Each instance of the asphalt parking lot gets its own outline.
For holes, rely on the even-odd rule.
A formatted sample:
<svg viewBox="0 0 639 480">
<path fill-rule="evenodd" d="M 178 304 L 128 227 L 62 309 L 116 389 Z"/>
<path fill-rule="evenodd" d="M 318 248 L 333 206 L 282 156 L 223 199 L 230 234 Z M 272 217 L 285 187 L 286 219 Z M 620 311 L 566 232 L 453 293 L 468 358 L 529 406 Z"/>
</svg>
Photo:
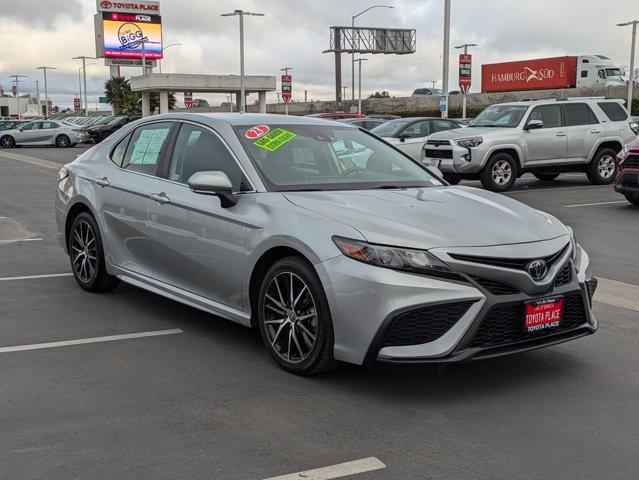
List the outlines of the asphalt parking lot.
<svg viewBox="0 0 639 480">
<path fill-rule="evenodd" d="M 23 148 L 0 152 L 0 374 L 0 478 L 15 479 L 126 478 L 261 479 L 360 460 L 370 471 L 351 477 L 359 479 L 639 479 L 639 369 L 639 254 L 639 209 L 627 203 L 608 186 L 591 186 L 583 175 L 567 174 L 549 185 L 525 176 L 508 195 L 552 214 L 574 228 L 579 241 L 591 255 L 593 272 L 602 279 L 594 309 L 601 326 L 597 334 L 554 347 L 505 358 L 448 367 L 445 371 L 429 366 L 357 368 L 346 365 L 322 377 L 302 378 L 285 373 L 274 364 L 258 338 L 247 329 L 125 284 L 108 294 L 87 294 L 74 285 L 66 256 L 56 242 L 53 208 L 57 169 L 87 147 L 67 149 Z"/>
</svg>

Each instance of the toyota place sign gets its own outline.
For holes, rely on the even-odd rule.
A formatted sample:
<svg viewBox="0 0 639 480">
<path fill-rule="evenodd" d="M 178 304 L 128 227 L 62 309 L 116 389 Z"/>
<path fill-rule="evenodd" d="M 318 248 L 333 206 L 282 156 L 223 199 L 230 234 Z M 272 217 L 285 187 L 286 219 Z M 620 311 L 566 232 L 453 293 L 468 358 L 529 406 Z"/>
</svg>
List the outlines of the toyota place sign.
<svg viewBox="0 0 639 480">
<path fill-rule="evenodd" d="M 142 14 L 149 14 L 160 15 L 160 5 L 159 1 L 143 0 L 137 1 L 127 1 L 105 0 L 97 0 L 97 12 L 116 12 Z"/>
</svg>

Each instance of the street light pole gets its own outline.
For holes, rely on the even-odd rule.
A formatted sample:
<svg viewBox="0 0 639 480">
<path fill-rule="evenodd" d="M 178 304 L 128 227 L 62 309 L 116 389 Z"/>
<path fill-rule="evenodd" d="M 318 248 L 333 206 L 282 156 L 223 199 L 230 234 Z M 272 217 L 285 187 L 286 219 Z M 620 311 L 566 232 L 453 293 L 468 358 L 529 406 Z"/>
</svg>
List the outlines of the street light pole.
<svg viewBox="0 0 639 480">
<path fill-rule="evenodd" d="M 355 60 L 354 61 L 358 63 L 358 113 L 362 114 L 362 63 L 363 61 L 367 61 L 369 59 L 363 58 L 359 58 Z"/>
<path fill-rule="evenodd" d="M 245 15 L 254 16 L 264 16 L 264 13 L 249 12 L 238 9 L 231 13 L 220 14 L 222 16 L 239 16 L 240 42 L 240 109 L 240 113 L 245 113 L 246 109 L 245 98 L 244 73 L 244 26 L 243 19 Z"/>
<path fill-rule="evenodd" d="M 628 94 L 627 105 L 628 111 L 631 115 L 632 113 L 633 87 L 634 81 L 634 68 L 635 50 L 636 40 L 637 24 L 639 23 L 639 19 L 617 24 L 617 26 L 627 26 L 632 25 L 631 55 L 630 60 L 630 69 L 628 87 Z"/>
<path fill-rule="evenodd" d="M 443 68 L 442 83 L 443 95 L 445 98 L 444 110 L 442 112 L 442 117 L 448 117 L 448 102 L 449 80 L 449 58 L 450 36 L 450 26 L 451 4 L 451 0 L 445 0 L 444 9 L 443 59 Z"/>
<path fill-rule="evenodd" d="M 40 66 L 35 68 L 38 69 L 43 70 L 44 78 L 45 101 L 45 118 L 49 117 L 48 116 L 48 96 L 47 75 L 47 70 L 53 70 L 57 69 L 56 67 L 44 66 Z"/>
<path fill-rule="evenodd" d="M 85 56 L 80 56 L 76 57 L 73 57 L 73 59 L 82 59 L 83 78 L 84 96 L 85 116 L 88 116 L 88 103 L 87 94 L 86 71 L 86 59 L 95 59 L 95 57 Z"/>
<path fill-rule="evenodd" d="M 351 42 L 354 48 L 355 44 L 355 19 L 361 15 L 373 9 L 378 8 L 387 8 L 392 9 L 395 7 L 388 5 L 374 5 L 357 14 L 352 16 Z M 354 102 L 355 83 L 354 62 L 355 64 L 354 52 L 355 51 L 351 52 L 352 88 L 352 99 Z"/>
<path fill-rule="evenodd" d="M 466 119 L 467 107 L 467 98 L 466 94 L 467 93 L 462 90 L 462 118 Z M 455 46 L 455 49 L 461 49 L 463 48 L 465 56 L 466 55 L 467 55 L 469 47 L 473 47 L 479 45 L 475 43 L 465 43 L 465 44 L 457 46 Z"/>
</svg>

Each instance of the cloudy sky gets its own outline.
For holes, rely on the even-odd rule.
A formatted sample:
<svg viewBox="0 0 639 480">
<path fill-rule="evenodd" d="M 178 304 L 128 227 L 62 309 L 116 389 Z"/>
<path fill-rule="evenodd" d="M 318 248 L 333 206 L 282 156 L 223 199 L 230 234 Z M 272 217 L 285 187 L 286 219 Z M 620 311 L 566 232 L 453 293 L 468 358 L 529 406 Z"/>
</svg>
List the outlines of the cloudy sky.
<svg viewBox="0 0 639 480">
<path fill-rule="evenodd" d="M 239 72 L 238 17 L 224 18 L 219 15 L 237 8 L 266 13 L 265 17 L 246 18 L 246 74 L 280 75 L 280 67 L 293 66 L 294 98 L 301 99 L 306 89 L 310 99 L 330 99 L 334 94 L 334 62 L 332 54 L 321 54 L 328 46 L 330 25 L 349 25 L 352 15 L 376 3 L 368 0 L 161 0 L 164 43 L 182 43 L 165 52 L 163 72 L 231 74 Z M 516 0 L 452 0 L 451 44 L 479 43 L 474 50 L 473 91 L 479 88 L 479 65 L 483 63 L 548 56 L 601 53 L 623 66 L 629 63 L 630 28 L 615 27 L 618 22 L 639 17 L 639 0 L 538 0 L 531 2 Z M 49 76 L 49 93 L 56 105 L 69 106 L 78 90 L 78 61 L 70 58 L 79 55 L 95 55 L 93 19 L 96 9 L 95 0 L 0 0 L 0 85 L 10 91 L 9 75 L 20 74 L 28 76 L 20 87 L 21 92 L 35 91 L 35 80 L 40 80 L 42 92 L 42 73 L 34 68 L 44 64 L 59 68 Z M 366 95 L 377 90 L 387 90 L 394 96 L 408 95 L 416 87 L 429 85 L 432 79 L 441 82 L 443 0 L 381 0 L 395 8 L 373 10 L 358 18 L 358 26 L 413 28 L 417 30 L 417 53 L 405 56 L 369 55 L 363 69 L 363 90 Z M 108 71 L 102 60 L 92 60 L 96 63 L 88 67 L 89 95 L 101 96 Z M 457 84 L 456 50 L 451 57 L 451 90 Z M 344 84 L 350 85 L 349 56 L 343 55 Z M 205 97 L 214 103 L 225 100 L 220 96 Z M 123 69 L 126 75 L 137 74 L 137 70 Z M 277 101 L 274 93 L 268 101 Z"/>
</svg>

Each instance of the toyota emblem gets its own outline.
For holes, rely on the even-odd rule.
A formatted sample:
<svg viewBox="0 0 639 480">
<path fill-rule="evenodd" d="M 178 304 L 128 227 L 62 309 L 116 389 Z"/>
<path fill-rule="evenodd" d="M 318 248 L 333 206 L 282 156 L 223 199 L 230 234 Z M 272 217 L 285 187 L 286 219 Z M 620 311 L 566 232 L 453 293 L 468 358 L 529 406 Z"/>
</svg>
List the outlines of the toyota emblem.
<svg viewBox="0 0 639 480">
<path fill-rule="evenodd" d="M 543 278 L 547 272 L 547 266 L 545 260 L 541 259 L 536 259 L 538 260 L 533 260 L 529 262 L 526 268 L 529 274 L 533 280 L 539 280 Z"/>
<path fill-rule="evenodd" d="M 103 9 L 108 9 L 112 8 L 112 2 L 108 0 L 102 0 L 100 4 Z"/>
</svg>

